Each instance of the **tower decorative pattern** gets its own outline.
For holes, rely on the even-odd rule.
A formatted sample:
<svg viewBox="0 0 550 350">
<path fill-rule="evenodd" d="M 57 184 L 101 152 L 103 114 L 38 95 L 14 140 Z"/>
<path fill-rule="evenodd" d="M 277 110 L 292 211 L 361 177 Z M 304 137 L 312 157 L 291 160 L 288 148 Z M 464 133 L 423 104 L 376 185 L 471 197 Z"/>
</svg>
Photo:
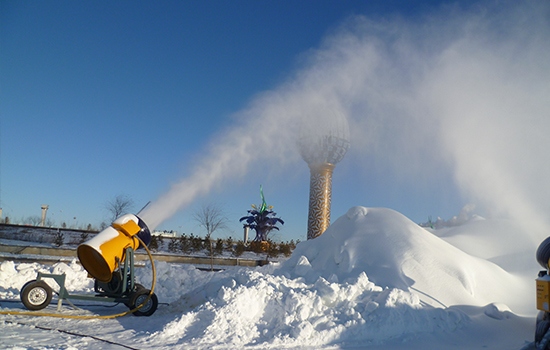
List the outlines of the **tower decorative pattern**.
<svg viewBox="0 0 550 350">
<path fill-rule="evenodd" d="M 312 239 L 321 235 L 330 225 L 331 201 L 331 194 L 332 174 L 335 167 L 333 164 L 327 163 L 322 163 L 318 164 L 310 164 L 309 166 L 311 171 L 310 184 L 309 207 L 307 240 Z"/>
<path fill-rule="evenodd" d="M 332 181 L 332 176 L 335 165 L 343 159 L 350 146 L 349 126 L 344 114 L 332 109 L 318 109 L 318 113 L 306 116 L 302 122 L 298 143 L 301 156 L 308 165 L 311 171 L 307 239 L 312 239 L 321 235 L 330 225 Z"/>
</svg>

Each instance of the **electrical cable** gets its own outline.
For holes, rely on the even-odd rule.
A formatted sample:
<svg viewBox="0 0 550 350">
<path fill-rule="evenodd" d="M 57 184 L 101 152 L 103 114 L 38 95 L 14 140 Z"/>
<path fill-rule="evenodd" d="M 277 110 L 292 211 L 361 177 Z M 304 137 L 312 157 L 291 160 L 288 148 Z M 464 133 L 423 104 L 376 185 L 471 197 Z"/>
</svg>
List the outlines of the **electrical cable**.
<svg viewBox="0 0 550 350">
<path fill-rule="evenodd" d="M 111 305 L 99 304 L 80 304 L 76 303 L 73 305 L 80 307 L 101 307 L 112 308 L 117 306 L 121 303 L 119 302 L 118 302 Z M 9 303 L 21 303 L 21 301 L 15 299 L 11 300 L 5 299 L 0 299 L 0 304 L 4 302 Z M 171 304 L 169 303 L 158 302 L 158 305 L 163 305 L 167 306 Z"/>
<path fill-rule="evenodd" d="M 3 321 L 11 324 L 15 324 L 24 326 L 28 326 L 36 328 L 43 330 L 56 331 L 70 335 L 75 336 L 83 337 L 87 337 L 103 342 L 114 345 L 116 345 L 132 350 L 139 350 L 139 349 L 126 345 L 97 337 L 92 335 L 82 334 L 74 332 L 59 329 L 55 328 L 44 327 L 44 326 L 31 325 L 19 322 L 15 322 L 7 320 Z"/>
<path fill-rule="evenodd" d="M 0 314 L 11 315 L 39 316 L 44 316 L 60 318 L 81 319 L 110 319 L 119 317 L 127 315 L 133 313 L 141 308 L 149 301 L 153 294 L 155 286 L 156 272 L 154 263 L 153 258 L 151 253 L 143 241 L 136 235 L 135 237 L 147 251 L 150 261 L 152 265 L 152 274 L 153 272 L 152 281 L 152 286 L 150 292 L 144 302 L 140 305 L 133 309 L 120 314 L 101 316 L 90 316 L 68 315 L 57 314 L 47 313 L 23 312 L 4 311 L 0 311 Z"/>
</svg>

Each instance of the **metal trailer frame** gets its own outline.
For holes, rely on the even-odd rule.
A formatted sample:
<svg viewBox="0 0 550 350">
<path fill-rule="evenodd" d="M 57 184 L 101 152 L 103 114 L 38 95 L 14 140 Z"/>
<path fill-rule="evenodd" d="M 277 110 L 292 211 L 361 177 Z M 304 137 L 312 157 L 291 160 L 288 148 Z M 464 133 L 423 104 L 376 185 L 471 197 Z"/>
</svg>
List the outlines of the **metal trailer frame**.
<svg viewBox="0 0 550 350">
<path fill-rule="evenodd" d="M 125 248 L 125 259 L 122 267 L 118 258 L 117 259 L 118 270 L 113 273 L 113 279 L 107 283 L 99 282 L 96 278 L 94 288 L 96 295 L 69 294 L 65 286 L 66 274 L 49 274 L 39 272 L 36 281 L 41 281 L 48 278 L 52 279 L 59 285 L 60 289 L 58 295 L 57 312 L 61 310 L 63 300 L 66 300 L 72 307 L 77 308 L 68 299 L 106 302 L 110 302 L 123 303 L 130 307 L 132 296 L 140 289 L 144 289 L 143 287 L 135 283 L 134 258 L 134 250 L 130 247 Z M 25 289 L 26 285 L 20 290 L 22 294 Z"/>
</svg>

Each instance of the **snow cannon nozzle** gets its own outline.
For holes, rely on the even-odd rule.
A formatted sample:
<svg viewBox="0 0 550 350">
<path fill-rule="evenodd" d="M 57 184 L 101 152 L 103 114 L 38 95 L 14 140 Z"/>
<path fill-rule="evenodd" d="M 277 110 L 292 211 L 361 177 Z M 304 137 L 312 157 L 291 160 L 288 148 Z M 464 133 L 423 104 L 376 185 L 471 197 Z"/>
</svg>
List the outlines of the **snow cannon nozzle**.
<svg viewBox="0 0 550 350">
<path fill-rule="evenodd" d="M 140 239 L 145 245 L 149 245 L 151 238 L 151 234 L 149 229 L 145 222 L 136 215 L 132 214 L 125 214 L 117 219 L 108 227 L 91 239 L 79 245 L 77 249 L 77 255 L 82 265 L 88 272 L 92 276 L 99 281 L 106 283 L 111 281 L 113 272 L 121 262 L 125 261 L 125 252 L 128 247 L 135 251 L 141 247 Z"/>
</svg>

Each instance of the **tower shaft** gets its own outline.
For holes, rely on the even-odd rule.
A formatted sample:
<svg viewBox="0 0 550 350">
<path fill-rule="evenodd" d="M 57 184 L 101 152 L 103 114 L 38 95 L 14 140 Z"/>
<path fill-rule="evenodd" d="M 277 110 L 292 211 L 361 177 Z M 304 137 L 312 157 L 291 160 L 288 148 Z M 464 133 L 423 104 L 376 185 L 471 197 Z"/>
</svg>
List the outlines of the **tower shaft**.
<svg viewBox="0 0 550 350">
<path fill-rule="evenodd" d="M 309 164 L 311 173 L 310 180 L 309 212 L 308 217 L 308 225 L 307 240 L 312 239 L 321 235 L 330 225 L 331 200 L 332 175 L 335 165 L 328 163 L 317 163 L 315 164 Z"/>
<path fill-rule="evenodd" d="M 49 207 L 48 205 L 41 205 L 42 213 L 41 218 L 41 222 L 40 226 L 44 226 L 45 225 L 46 215 L 47 211 Z"/>
</svg>

